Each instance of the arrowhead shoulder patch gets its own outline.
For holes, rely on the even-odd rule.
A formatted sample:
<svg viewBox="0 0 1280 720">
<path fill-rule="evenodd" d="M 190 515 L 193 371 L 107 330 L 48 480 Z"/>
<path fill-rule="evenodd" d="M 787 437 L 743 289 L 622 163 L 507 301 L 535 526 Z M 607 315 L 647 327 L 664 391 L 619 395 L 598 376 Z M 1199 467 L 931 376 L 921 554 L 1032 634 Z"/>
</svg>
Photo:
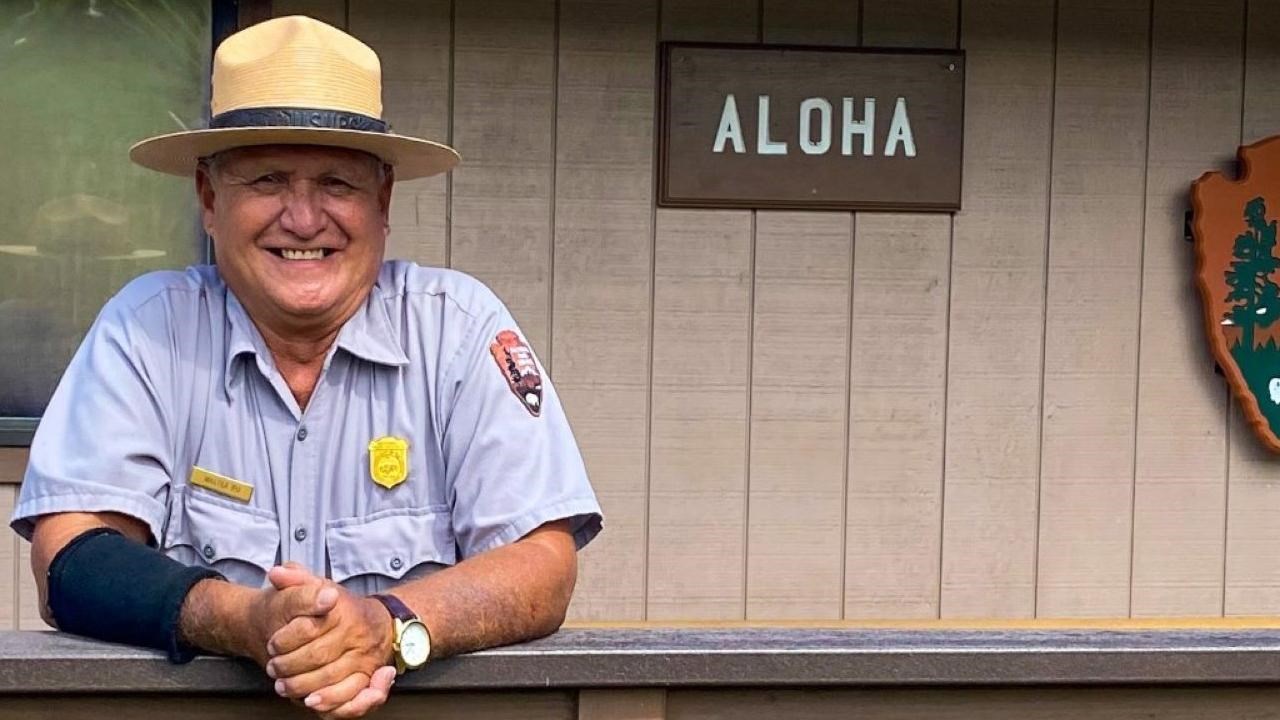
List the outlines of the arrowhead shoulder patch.
<svg viewBox="0 0 1280 720">
<path fill-rule="evenodd" d="M 1201 298 L 1205 331 L 1216 360 L 1255 433 L 1271 451 L 1280 452 L 1280 321 L 1280 285 L 1277 276 L 1280 260 L 1276 253 L 1277 215 L 1280 211 L 1280 135 L 1239 149 L 1241 177 L 1237 180 L 1227 178 L 1220 172 L 1207 172 L 1192 185 L 1194 243 L 1197 261 L 1196 282 Z"/>
<path fill-rule="evenodd" d="M 512 391 L 529 413 L 535 417 L 540 416 L 542 405 L 542 380 L 533 352 L 521 337 L 512 330 L 504 330 L 498 333 L 490 347 L 490 352 Z"/>
</svg>

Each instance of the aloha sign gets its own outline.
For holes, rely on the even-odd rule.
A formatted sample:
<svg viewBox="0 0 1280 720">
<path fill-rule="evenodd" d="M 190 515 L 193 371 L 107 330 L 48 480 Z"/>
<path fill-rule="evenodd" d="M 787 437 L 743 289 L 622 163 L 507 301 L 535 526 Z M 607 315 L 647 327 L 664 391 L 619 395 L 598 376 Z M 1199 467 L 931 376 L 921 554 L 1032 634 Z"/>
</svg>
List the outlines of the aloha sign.
<svg viewBox="0 0 1280 720">
<path fill-rule="evenodd" d="M 1241 179 L 1232 181 L 1219 172 L 1207 172 L 1192 185 L 1193 231 L 1197 262 L 1196 280 L 1201 296 L 1206 331 L 1214 356 L 1254 430 L 1268 448 L 1280 453 L 1280 272 L 1280 258 L 1277 254 L 1277 219 L 1280 214 L 1280 135 L 1239 149 Z"/>
</svg>

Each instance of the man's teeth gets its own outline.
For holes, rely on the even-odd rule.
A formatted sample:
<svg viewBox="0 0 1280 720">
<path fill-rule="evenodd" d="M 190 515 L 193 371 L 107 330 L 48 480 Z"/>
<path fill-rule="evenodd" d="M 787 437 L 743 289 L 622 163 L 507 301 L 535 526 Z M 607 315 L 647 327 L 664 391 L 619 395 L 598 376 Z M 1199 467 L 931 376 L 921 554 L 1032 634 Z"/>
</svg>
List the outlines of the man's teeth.
<svg viewBox="0 0 1280 720">
<path fill-rule="evenodd" d="M 325 254 L 323 249 L 298 250 L 290 249 L 282 249 L 281 252 L 283 257 L 288 260 L 319 260 L 323 259 Z"/>
</svg>

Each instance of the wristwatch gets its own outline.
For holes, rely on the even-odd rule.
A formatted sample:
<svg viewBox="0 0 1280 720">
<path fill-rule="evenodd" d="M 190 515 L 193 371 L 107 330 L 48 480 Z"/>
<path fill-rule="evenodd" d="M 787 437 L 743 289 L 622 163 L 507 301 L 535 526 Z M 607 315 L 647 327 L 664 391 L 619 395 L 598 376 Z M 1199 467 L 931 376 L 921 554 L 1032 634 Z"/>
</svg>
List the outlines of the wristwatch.
<svg viewBox="0 0 1280 720">
<path fill-rule="evenodd" d="M 427 628 L 411 609 L 395 596 L 386 594 L 377 594 L 369 596 L 383 604 L 393 617 L 393 646 L 395 666 L 399 675 L 409 670 L 415 670 L 426 664 L 430 656 L 431 648 L 431 639 Z"/>
</svg>

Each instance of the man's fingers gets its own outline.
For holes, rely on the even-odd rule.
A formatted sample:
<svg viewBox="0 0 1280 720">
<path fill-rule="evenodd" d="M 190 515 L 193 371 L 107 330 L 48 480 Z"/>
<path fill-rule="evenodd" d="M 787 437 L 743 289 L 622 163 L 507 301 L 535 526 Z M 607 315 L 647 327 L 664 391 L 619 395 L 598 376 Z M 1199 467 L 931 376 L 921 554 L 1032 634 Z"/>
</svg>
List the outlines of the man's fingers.
<svg viewBox="0 0 1280 720">
<path fill-rule="evenodd" d="M 302 616 L 323 616 L 336 606 L 341 595 L 341 590 L 335 585 L 329 582 L 324 582 L 290 587 L 279 591 L 280 610 L 287 617 L 292 618 Z"/>
<path fill-rule="evenodd" d="M 290 675 L 283 669 L 276 674 L 280 677 L 275 684 L 276 693 L 285 697 L 302 698 L 321 689 L 335 684 L 345 679 L 353 673 L 368 670 L 357 663 L 356 656 L 352 654 L 345 654 L 333 661 L 305 671 Z M 296 666 L 301 667 L 311 662 L 304 659 L 293 662 Z M 277 658 L 270 661 L 273 665 L 281 659 Z M 306 652 L 305 648 L 297 652 Z"/>
<path fill-rule="evenodd" d="M 319 713 L 332 711 L 355 698 L 359 692 L 368 687 L 370 683 L 370 676 L 363 672 L 356 672 L 334 685 L 320 689 L 306 696 L 304 700 L 305 706 Z"/>
<path fill-rule="evenodd" d="M 395 671 L 394 667 L 384 667 L 376 671 L 368 686 L 357 694 L 355 698 L 332 711 L 321 715 L 326 720 L 331 718 L 343 720 L 362 717 L 376 709 L 386 702 L 390 688 L 394 681 Z"/>
<path fill-rule="evenodd" d="M 292 651 L 273 656 L 267 664 L 267 671 L 270 678 L 285 679 L 293 678 L 313 672 L 338 661 L 348 651 L 343 633 L 336 629 L 330 631 Z"/>
<path fill-rule="evenodd" d="M 278 630 L 269 638 L 267 648 L 269 654 L 274 657 L 289 654 L 322 637 L 332 629 L 336 622 L 331 613 L 320 616 L 304 615 L 295 617 Z"/>
</svg>

